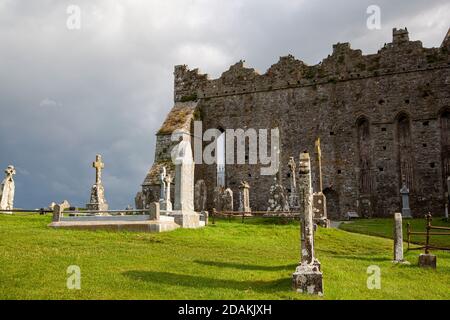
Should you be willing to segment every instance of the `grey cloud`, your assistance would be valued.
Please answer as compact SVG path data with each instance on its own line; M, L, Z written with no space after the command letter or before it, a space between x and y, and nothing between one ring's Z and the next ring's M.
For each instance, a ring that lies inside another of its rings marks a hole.
M447 1L367 1L356 0L338 1L270 0L222 1L200 0L145 1L75 0L68 1L52 0L29 1L21 0L0 0L0 166L5 167L10 163L22 169L16 176L16 206L28 208L41 207L51 202L66 199L77 205L84 205L89 197L89 191L94 179L94 171L91 165L96 153L102 153L106 165L104 179L107 199L113 208L122 208L131 203L153 159L156 131L172 106L173 65L186 63L216 78L234 62L244 58L248 65L263 72L281 56L290 53L309 64L315 64L328 55L334 43L348 41L365 53L373 52L390 40L392 28L407 26L413 39L420 39L428 46L439 46L447 30L450 8ZM380 5L382 12L382 30L372 31L366 29L366 7L371 4ZM66 26L68 4L80 5L82 15L81 30L69 31Z

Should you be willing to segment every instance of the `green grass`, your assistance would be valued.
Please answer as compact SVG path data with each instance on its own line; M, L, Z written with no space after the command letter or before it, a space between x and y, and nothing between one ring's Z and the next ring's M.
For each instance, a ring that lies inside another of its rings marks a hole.
M352 232L393 239L394 219L362 219L352 221L349 223L340 224L340 229ZM410 223L412 232L426 232L426 219L405 219L403 222L403 236L405 243L407 240L407 223ZM433 245L450 248L450 236L439 235L439 236L432 235L430 242ZM450 222L443 221L442 218L435 218L431 221L433 226L439 226L450 227ZM411 235L411 243L424 244L425 242L425 236L417 235ZM431 230L434 232L444 232L449 233L450 231L436 230ZM412 249L413 248L418 246L411 245Z
M0 215L0 298L5 299L450 299L450 253L438 252L438 270L426 270L416 267L418 252L408 253L406 257L412 265L392 265L392 240L333 229L319 229L316 235L316 254L321 262L324 276L325 297L321 298L299 294L291 291L291 277L299 259L299 226L293 222L281 225L247 220L244 225L238 221L218 221L216 225L196 230L180 229L172 232L159 234L137 233L116 233L50 229L46 226L50 221L50 216L14 216ZM71 265L78 265L81 269L81 290L70 290L66 289L67 269ZM381 290L367 290L367 268L374 264L381 268Z

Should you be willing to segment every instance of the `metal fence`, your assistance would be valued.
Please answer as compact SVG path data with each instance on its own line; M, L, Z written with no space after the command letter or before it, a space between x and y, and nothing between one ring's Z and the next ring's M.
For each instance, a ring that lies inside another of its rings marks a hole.
M217 211L213 208L211 216L212 224L215 224L215 218L226 218L230 221L237 218L241 220L244 224L245 219L258 218L279 219L294 220L300 220L301 216L300 212L278 211L280 212L256 211L247 212L235 211Z
M426 217L427 223L425 232L412 232L411 226L409 222L407 224L407 241L408 245L407 250L420 250L425 249L425 254L429 254L430 249L433 249L450 251L450 248L437 246L430 244L431 236L450 236L450 232L432 232L432 230L439 230L450 231L449 227L434 226L431 224L432 220L432 214L428 214ZM411 239L411 235L418 235L426 237L425 244L426 245L422 246L412 248L410 247Z

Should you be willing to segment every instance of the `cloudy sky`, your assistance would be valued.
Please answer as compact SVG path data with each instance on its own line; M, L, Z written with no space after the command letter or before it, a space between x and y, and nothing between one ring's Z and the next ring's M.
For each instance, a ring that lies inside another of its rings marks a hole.
M315 64L328 55L334 43L347 41L367 54L376 52L385 42L391 42L392 27L408 27L411 40L422 40L426 47L439 46L449 27L450 5L448 0L369 1L361 0L239 0L131 0L127 1L105 0L0 0L0 168L13 164L17 167L15 207L34 208L47 206L51 201L69 200L73 205L82 206L88 201L94 174L91 164L97 153L102 153L106 167L103 176L107 199L111 208L120 209L131 204L153 160L156 131L173 104L173 65L188 64L191 68L198 67L213 78L217 77L232 64L241 59L262 73L281 56L291 54L309 64ZM377 4L381 10L381 30L369 30L366 26L367 6ZM67 28L67 7L76 4L81 10L81 28L72 30Z

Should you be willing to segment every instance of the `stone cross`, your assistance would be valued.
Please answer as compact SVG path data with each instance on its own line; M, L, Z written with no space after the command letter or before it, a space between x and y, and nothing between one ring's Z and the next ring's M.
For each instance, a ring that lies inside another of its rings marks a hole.
M239 188L240 196L240 202L239 211L244 212L251 212L249 195L249 191L250 187L248 183L249 182L243 181L240 184Z
M300 154L299 171L299 180L298 184L302 202L302 208L303 214L301 222L302 239L301 248L301 262L293 274L292 285L293 283L293 289L298 292L312 294L323 295L323 276L320 270L320 264L314 255L314 228L312 206L312 189L310 155L306 152L305 152Z
M160 191L160 201L164 201L166 197L165 195L166 193L166 169L163 165L160 170L160 186L161 184Z
M97 169L96 170L96 184L101 184L101 174L102 170L104 167L104 162L103 164L101 155L96 155L96 160L97 161L93 162L93 168Z
M172 176L169 174L167 175L166 175L164 180L165 184L166 191L165 192L165 201L164 205L165 205L163 210L170 211L172 211L171 194L171 184L173 180Z
M13 206L15 189L15 185L13 177L16 173L14 166L10 165L5 169L5 178L2 182L0 186L0 209L5 210L13 210Z
M403 185L400 191L401 196L402 200L402 214L403 218L412 218L411 211L411 210L409 207L409 190L406 184L405 178L403 176Z
M318 137L316 141L317 155L318 159L319 177L319 192L322 192L323 188L323 184L322 169L321 154L321 150L320 137Z
M91 187L91 195L90 200L86 207L88 210L97 211L108 211L108 205L105 198L104 192L104 188L102 184L101 177L101 173L104 166L101 155L96 155L96 161L92 165L96 170L96 180L95 184ZM107 213L96 213L96 215L107 215Z
M399 262L403 262L404 259L403 254L403 241L402 220L402 214L400 213L395 213L394 216L394 222L395 220L394 227L394 262L399 263Z

